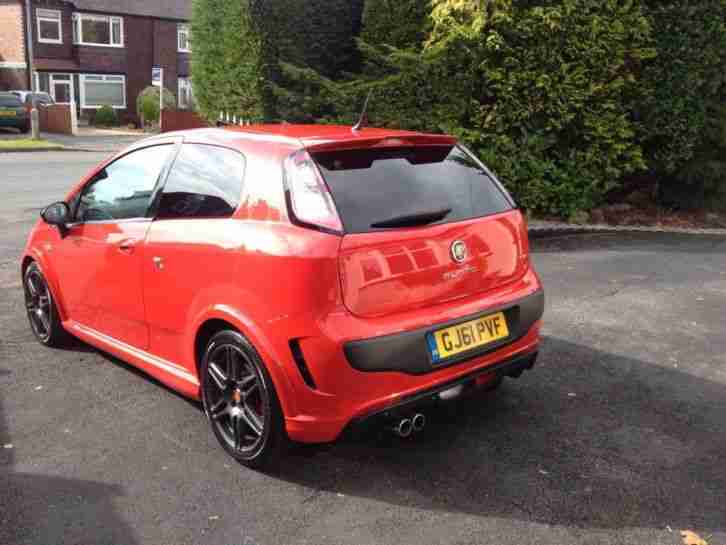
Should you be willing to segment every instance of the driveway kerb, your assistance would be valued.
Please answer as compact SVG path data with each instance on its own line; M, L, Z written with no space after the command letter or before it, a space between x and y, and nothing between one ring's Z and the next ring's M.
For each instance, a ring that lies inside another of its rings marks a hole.
M531 237L536 238L566 234L574 234L621 233L635 232L650 233L664 233L698 235L721 236L726 236L726 229L718 228L684 228L664 226L616 226L600 224L592 224L580 225L550 222L545 222L531 221L528 226L528 230Z

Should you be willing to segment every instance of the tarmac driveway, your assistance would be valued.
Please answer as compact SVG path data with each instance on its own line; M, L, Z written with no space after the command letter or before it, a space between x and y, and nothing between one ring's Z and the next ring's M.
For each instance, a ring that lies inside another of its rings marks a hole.
M80 344L65 350L48 350L35 343L26 324L15 260L31 218L0 207L0 227L7 216L13 228L0 230L0 448L0 502L0 544L53 543L357 544L388 543L399 545L433 543L561 544L576 543L680 544L680 529L695 529L712 544L726 543L726 319L726 239L656 234L606 234L534 240L534 260L547 289L546 327L539 365L518 380L507 380L499 391L469 399L433 416L424 434L408 441L373 436L323 449L296 450L277 475L261 475L234 464L217 447L198 406L183 399L120 362Z

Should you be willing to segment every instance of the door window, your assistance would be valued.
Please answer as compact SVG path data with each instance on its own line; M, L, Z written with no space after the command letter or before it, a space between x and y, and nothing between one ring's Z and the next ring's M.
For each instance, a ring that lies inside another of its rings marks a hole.
M74 216L77 222L96 221L109 221L145 217L150 205L153 192L160 174L173 148L173 145L161 145L141 149L128 154L108 165L96 174L83 190Z
M239 205L245 164L243 156L234 150L210 145L192 144L184 144L171 170L163 191L157 215L158 219L213 217L224 217L231 216Z

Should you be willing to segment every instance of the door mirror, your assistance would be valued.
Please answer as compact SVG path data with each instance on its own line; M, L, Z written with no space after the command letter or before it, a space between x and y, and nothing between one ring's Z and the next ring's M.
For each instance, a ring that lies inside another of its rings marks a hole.
M49 224L64 227L70 220L70 210L67 204L61 201L51 204L41 211L41 216L44 221Z

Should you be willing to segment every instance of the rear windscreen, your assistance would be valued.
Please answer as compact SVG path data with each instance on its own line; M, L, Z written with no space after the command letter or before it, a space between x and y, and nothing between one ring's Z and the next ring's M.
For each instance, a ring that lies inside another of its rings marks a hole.
M401 227L406 226L439 224L485 216L510 210L512 206L506 195L469 154L459 147L439 146L419 146L407 148L363 149L312 153L329 187L346 231L350 233L376 232L383 228L396 228L398 219ZM382 224L386 227L375 227Z
M12 95L0 95L0 107L7 107L18 108L22 107L22 103L16 96Z

